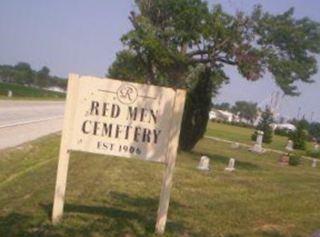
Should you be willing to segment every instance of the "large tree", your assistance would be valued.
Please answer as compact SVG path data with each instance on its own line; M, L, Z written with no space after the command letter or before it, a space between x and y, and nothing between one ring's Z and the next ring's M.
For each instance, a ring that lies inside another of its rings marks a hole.
M14 78L16 82L20 84L24 84L31 85L34 81L34 73L30 65L30 64L23 62L18 62L14 67Z
M253 122L257 116L258 110L257 103L250 102L246 101L237 101L233 107L231 108L232 112L237 114L242 118L249 120L252 124Z
M50 77L49 72L50 74L50 69L48 67L44 66L36 73L36 78L35 83L36 85L43 88L48 86L49 85Z
M164 85L188 89L188 95L181 133L181 147L188 150L193 148L196 143L204 134L211 102L211 98L228 78L224 71L226 65L234 66L242 76L248 80L256 80L262 77L267 72L271 74L278 85L287 95L298 95L295 81L312 82L311 75L315 74L317 70L316 54L320 53L320 25L307 18L295 19L293 8L279 15L274 15L264 12L260 6L254 8L250 16L240 11L235 15L231 15L223 11L219 4L209 8L206 2L199 0L136 0L137 11L132 11L129 16L133 29L122 37L122 41L126 46L125 50L118 53L115 61L109 70L109 76L129 80L136 80L159 85Z

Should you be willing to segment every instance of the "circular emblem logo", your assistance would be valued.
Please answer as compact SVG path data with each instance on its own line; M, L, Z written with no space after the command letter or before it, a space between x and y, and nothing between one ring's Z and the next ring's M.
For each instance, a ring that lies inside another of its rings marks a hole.
M137 89L133 86L129 84L122 84L117 91L117 96L119 101L124 104L129 104L134 103L138 96L138 92Z

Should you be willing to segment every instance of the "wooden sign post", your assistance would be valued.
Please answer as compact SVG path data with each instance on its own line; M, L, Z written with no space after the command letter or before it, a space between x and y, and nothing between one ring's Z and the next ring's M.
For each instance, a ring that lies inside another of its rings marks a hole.
M70 122L74 120L74 109L72 109L76 101L78 88L76 87L80 84L76 81L80 78L76 75L71 74L73 75L69 75L68 84L68 92L67 94L65 111L60 149L58 165L56 182L54 198L52 214L52 220L53 224L57 224L62 217L63 211L64 203L66 187L68 168L70 154L69 153L69 145L71 136L72 126L72 122Z
M58 223L63 214L69 158L71 151L82 151L131 158L135 158L162 163L166 164L161 191L156 228L158 234L164 233L170 197L170 192L178 145L186 91L156 86L125 82L111 79L102 79L71 74L69 77L67 97L58 166L52 216L52 223Z
M159 204L157 220L156 225L156 233L160 234L164 234L170 198L170 193L172 184L173 172L175 166L177 150L178 149L180 130L185 100L185 91L178 90L176 94L175 100L173 108L173 118L171 124L170 137L170 141L169 146L167 152L167 160L165 172L163 178Z

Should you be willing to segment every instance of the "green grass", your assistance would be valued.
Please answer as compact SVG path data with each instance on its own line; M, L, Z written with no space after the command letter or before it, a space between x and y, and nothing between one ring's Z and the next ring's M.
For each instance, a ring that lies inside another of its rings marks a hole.
M64 93L49 91L37 88L29 87L28 87L21 85L5 83L0 82L0 99L62 99L66 98ZM8 90L11 90L13 94L12 98L7 98Z
M70 161L64 218L60 225L52 226L50 221L60 136L52 135L17 149L0 151L0 236L94 236L154 236L154 227L164 165L131 159L108 157L82 153L73 153ZM308 236L320 227L320 185L320 168L311 168L311 162L306 160L298 167L280 167L277 162L279 155L268 153L259 156L244 149L231 149L229 144L203 139L192 153L179 153L175 172L167 228L165 236L194 236L198 237L215 236L269 236ZM205 153L211 158L212 172L201 172L196 169L200 153ZM230 173L224 171L230 157L235 157L237 171Z
M211 136L242 143L250 145L254 143L251 139L251 138L252 133L253 135L254 129L235 126L221 123L211 122L209 121L207 130L206 135ZM288 138L284 136L273 135L273 140L271 144L263 144L263 146L267 148L279 150L284 151L287 144ZM312 144L308 142L307 145L307 150L312 150ZM297 151L295 152L301 155L305 155L305 151Z

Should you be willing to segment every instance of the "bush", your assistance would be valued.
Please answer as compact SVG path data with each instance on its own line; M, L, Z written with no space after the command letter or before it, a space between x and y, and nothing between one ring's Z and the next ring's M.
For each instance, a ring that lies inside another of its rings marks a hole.
M317 151L313 150L311 151L307 151L307 156L310 156L311 157L320 159L320 151Z
M290 130L286 129L280 129L278 128L274 130L274 134L281 136L289 137L290 135Z
M302 123L300 122L299 122L296 127L297 127L295 131L290 134L290 138L293 142L293 148L296 149L305 150L306 148L306 144L307 134L304 128Z
M296 155L290 155L289 160L289 165L293 166L297 166L301 163L301 159L300 156Z
M256 141L257 137L257 131L255 131L251 136L251 140L254 141Z

